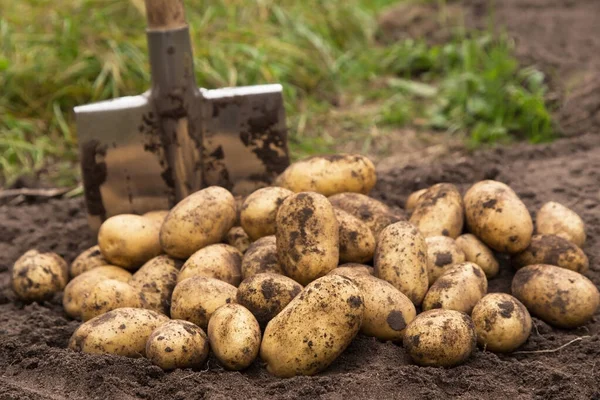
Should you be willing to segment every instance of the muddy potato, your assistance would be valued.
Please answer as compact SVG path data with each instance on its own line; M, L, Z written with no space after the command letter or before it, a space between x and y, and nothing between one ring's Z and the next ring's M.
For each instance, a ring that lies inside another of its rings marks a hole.
M149 310L138 308L119 308L96 317L80 325L69 340L69 348L76 351L92 354L111 354L134 358L145 356L146 342L153 330L170 320L166 316Z
M223 367L229 370L241 370L246 368L252 364L256 358L259 352L261 341L261 331L257 321L250 311L243 306L238 304L226 304L215 311L208 325L208 336L211 348L219 362Z
M212 186L194 193L182 200L172 209L162 225L160 232L160 242L164 251L169 255L176 258L185 259L189 257L197 251L209 245L221 242L229 231L234 226L237 211L234 196L222 187Z
M557 266L571 270L583 274L589 270L589 260L583 251L573 243L561 237L554 235L534 235L528 248L511 259L515 268L521 268L528 265L539 264L548 264Z
M361 264L353 263L347 263L339 266L329 272L328 275L341 275L346 277L351 278L356 275L374 275L374 271L373 267Z
M246 252L251 243L250 239L242 227L237 226L230 229L226 236L224 241L231 246L235 247L242 254Z
M216 309L225 304L232 303L236 301L237 288L223 281L212 278L207 278L199 276L194 276L178 283L173 292L171 302L171 318L190 321L203 329L207 328L209 320Z
M511 295L504 293L491 293L482 298L477 304L472 312L472 318L477 334L477 340L480 346L487 350L494 352L509 352L513 351L522 345L528 338L530 334L532 326L532 321L529 313L523 304Z
M164 221L169 212L169 210L154 210L156 211L151 211L144 214L142 216L157 223L160 227Z
M199 327L191 322L180 320L170 320L153 330L146 343L146 357L154 364L165 370L172 370L178 368L200 368L205 362L208 357L209 351L209 342L206 333Z
M465 262L465 254L457 245L453 238L442 236L433 236L426 238L426 240L428 255L428 273L429 285L433 284L445 271L454 265Z
M97 316L101 315L118 308L130 307L131 308L142 308L141 300L138 291L127 283L112 279L98 281L91 289L88 295L84 298L81 309L81 316L83 321L87 321Z
M462 197L455 185L446 183L441 183L428 188L426 192L421 195L417 204L410 218L410 222L414 224L422 233L425 237L438 236L448 236L452 238L456 238L462 233L464 221L464 209Z
M290 190L280 187L267 187L256 191L247 197L242 204L240 215L240 224L249 237L254 241L262 237L273 235L275 234L277 211L285 199L294 193Z
M551 265L538 264L525 267L517 271L512 282L512 294L527 307L532 314L552 325L563 328L574 328L582 325L589 321L597 310L600 303L600 294L596 286L587 278L577 272Z
M538 212L536 218L536 230L538 234L553 234L561 237L573 243L580 248L585 244L586 237L585 224L579 215L567 207L557 202L546 202Z
M429 285L427 270L427 246L423 235L409 222L401 221L389 226L382 231L378 240L374 260L375 276L389 282L412 301L416 305L421 304Z
M98 266L108 265L110 263L103 257L98 245L94 245L77 256L71 264L69 268L69 273L71 278L75 277Z
M139 292L143 308L149 309L169 316L171 295L177 282L177 278L182 262L166 255L160 255L150 260L146 263L137 271L133 275L128 283Z
M269 321L282 311L285 306L299 294L303 287L292 279L279 274L267 273L261 273L252 276L246 279L239 285L237 293L237 302L245 307L254 315L261 326L265 326Z
M277 253L276 240L275 236L266 236L251 244L242 259L241 268L242 278L246 279L259 273L273 273L282 274L284 273L277 258Z
M488 279L495 277L499 271L499 264L491 250L473 234L463 234L456 239L455 241L458 246L465 254L466 261L475 263L481 267Z
M65 288L69 279L68 268L67 264L59 255L50 252L42 253L36 250L29 250L20 257L15 263L12 269L11 280L13 290L19 299L26 301L42 301L48 299Z
M403 341L404 347L414 362L422 366L435 366L450 367L463 363L470 357L476 346L476 334L473 322L467 314L457 311L436 309L421 313L410 323L406 329Z
M234 286L238 286L241 281L241 266L242 254L235 247L224 244L215 244L203 248L194 253L184 264L178 276L178 282L194 276L199 276L217 279L224 281Z
M358 332L362 322L364 310L364 301L361 291L350 279L337 275L328 275L312 282L274 318L270 321L265 330L259 356L267 365L268 372L279 377L290 377L298 375L313 375L325 369L346 349Z
M424 311L439 308L450 310L460 311L470 314L473 308L487 292L487 280L483 271L477 264L466 262L454 266L444 272L429 289L423 301L422 307Z
M410 194L406 201L405 205L405 209L407 213L412 213L420 201L420 197L427 191L427 188L423 189L421 189L414 192Z
M277 228L276 235L276 242L278 261L286 275L303 285L325 275L337 266L339 261L339 227L333 207L326 197L312 192L304 192L288 196L278 211L276 221Z
M492 249L501 252L512 254L518 253L526 249L531 240L533 229L532 219L526 207L513 190L505 184L497 181L486 180L477 183L468 190L464 197L466 221L470 231Z
M340 262L364 263L372 260L375 249L375 239L371 231L366 224L352 215L340 209L334 209L335 215L339 225L339 256Z

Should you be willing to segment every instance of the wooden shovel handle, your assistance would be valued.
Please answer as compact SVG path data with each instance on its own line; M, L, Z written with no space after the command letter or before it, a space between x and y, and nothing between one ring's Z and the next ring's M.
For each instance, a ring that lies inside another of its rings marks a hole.
M187 26L184 7L183 0L145 0L148 29L155 30L177 29Z

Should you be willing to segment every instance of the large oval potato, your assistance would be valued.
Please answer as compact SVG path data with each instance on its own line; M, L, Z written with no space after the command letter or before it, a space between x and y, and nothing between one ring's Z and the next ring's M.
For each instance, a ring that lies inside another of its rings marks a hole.
M513 257L513 265L517 268L521 268L528 265L539 264L548 264L557 266L571 270L583 274L589 270L589 260L583 251L573 243L561 237L554 235L534 235L527 249Z
M87 321L97 316L101 315L118 308L141 308L142 303L138 292L128 283L113 279L109 279L99 281L93 286L88 295L84 298L81 309L81 316L83 321Z
M170 303L173 290L177 282L177 279L182 262L166 255L160 255L148 261L137 271L133 275L129 282L140 294L143 309L144 308L159 312L168 316L170 311Z
M178 368L200 368L209 356L209 343L208 338L204 331L199 327L191 322L180 320L172 320L165 323L153 330L146 343L146 357L152 362L164 370L170 370Z
M164 222L160 231L160 242L164 251L169 255L176 258L185 259L203 247L221 242L230 229L234 226L237 212L235 200L232 194L223 187L211 186L190 195L178 203L170 212Z
M402 221L393 224L384 229L381 233L378 240L374 260L375 276L389 282L412 301L416 305L421 304L429 285L427 270L427 246L423 235L409 222Z
M473 234L464 234L456 238L455 242L465 255L466 261L475 263L480 266L485 273L487 278L490 279L496 276L499 271L499 264L491 250Z
M203 248L194 253L184 264L178 276L178 282L194 276L199 276L218 279L226 282L234 286L238 286L241 281L241 266L242 254L235 247L224 244L214 244Z
M600 303L600 294L596 286L584 276L576 272L555 266L539 264L525 267L517 271L512 282L512 294L525 305L532 314L552 325L564 328L572 328L580 326L589 321L597 310Z
M94 245L77 256L71 264L69 268L69 272L71 279L96 267L111 264L103 257L98 245Z
M278 209L286 198L293 194L293 192L281 187L268 187L257 190L246 198L243 203L240 214L240 224L244 230L253 241L266 236L274 235L276 228L276 217Z
M464 212L463 199L455 185L447 183L441 183L428 188L426 192L421 195L417 204L410 218L410 222L414 224L422 233L425 237L438 236L448 236L452 238L456 238L462 233L464 221Z
M464 197L466 219L469 230L490 247L497 251L512 254L518 253L526 249L531 240L533 229L532 219L526 207L513 190L505 184L497 181L486 180L477 183L468 190Z
M536 230L538 234L553 234L570 241L580 248L584 245L586 238L585 224L579 215L567 207L557 202L546 202L538 212L536 218Z
M276 220L277 229L276 234L276 243L278 260L280 265L287 275L301 284L305 285L318 278L325 275L337 266L339 261L339 225L335 216L334 209L326 197L316 193L308 192L303 192L288 197L279 208Z
M407 213L412 213L420 201L421 195L422 195L427 191L427 187L416 191L410 194L407 199L405 205L405 209Z
M465 254L457 245L454 239L444 236L433 236L426 238L426 241L428 253L428 277L430 285L434 283L445 271L454 265L465 262Z
M11 280L12 288L18 298L24 301L42 301L48 299L65 288L69 279L68 267L66 262L58 255L50 252L42 253L36 250L29 250L16 260L11 272Z
M339 225L339 258L340 262L357 263L364 263L372 260L376 246L375 239L371 231L366 224L352 215L340 209L335 209L334 212Z
M251 241L249 237L241 226L237 226L232 227L226 235L224 242L234 247L239 250L242 254L246 252L250 245Z
M313 375L325 369L346 349L358 332L362 323L364 310L364 301L361 291L350 279L337 275L328 275L312 282L274 318L270 321L265 330L259 356L267 365L268 372L279 377L290 377L298 375Z
M351 278L356 275L364 275L362 274L370 275L374 275L374 268L370 266L361 264L353 263L347 263L339 266L329 272L328 275L341 275L346 277Z
M286 169L275 181L275 185L288 189L294 192L315 192L327 196L345 192L352 192L368 194L376 183L376 174L374 165L368 158L361 155L351 154L339 154L341 155L316 156L295 162Z
M251 244L249 248L243 257L241 265L241 271L243 279L246 279L259 273L273 273L282 274L284 273L277 258L277 253L276 240L275 236L266 236Z

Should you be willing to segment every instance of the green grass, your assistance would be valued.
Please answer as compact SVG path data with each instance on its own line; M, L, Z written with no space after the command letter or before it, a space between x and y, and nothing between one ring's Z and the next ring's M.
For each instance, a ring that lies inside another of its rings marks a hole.
M294 158L333 150L343 141L358 141L366 151L372 138L367 132L374 127L384 130L404 125L416 125L421 129L433 129L464 135L470 144L505 142L518 138L537 142L551 139L553 135L549 112L544 102L545 87L541 73L530 68L521 69L513 57L510 42L501 38L492 40L488 34L458 35L444 45L431 46L422 41L407 40L384 46L377 43L376 14L395 0L298 1L292 0L186 0L187 10L194 45L196 73L199 85L209 88L225 86L280 82L284 85L292 154ZM72 0L58 6L51 0L0 0L0 185L9 184L20 174L43 169L57 185L71 185L77 178L73 165L77 154L72 108L76 105L145 91L150 80L144 31L143 0ZM362 107L369 108L367 113L342 112Z

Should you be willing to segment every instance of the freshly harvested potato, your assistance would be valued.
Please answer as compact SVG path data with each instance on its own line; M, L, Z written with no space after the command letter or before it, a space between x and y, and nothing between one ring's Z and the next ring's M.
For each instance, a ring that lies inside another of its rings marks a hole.
M225 304L233 303L236 300L237 288L223 281L217 279L198 276L194 276L178 283L173 292L171 302L171 318L176 319L180 319L189 321L199 326L203 329L207 328L209 320L216 309Z
M184 264L178 276L178 282L194 276L200 276L218 279L226 282L234 286L238 286L241 281L241 266L242 254L235 247L224 244L215 244L203 248L194 253Z
M171 298L173 290L177 282L177 279L182 262L166 255L160 255L150 260L141 267L138 271L134 273L129 282L129 284L139 292L141 300L141 306L144 308L167 315L169 315Z
M382 231L378 240L374 260L375 276L389 282L412 301L416 305L421 304L429 285L427 270L427 245L423 236L410 222L400 221L389 226Z
M429 289L423 301L422 307L424 311L439 308L450 310L460 311L470 314L476 304L487 292L487 280L483 271L477 264L466 262L454 266L444 272Z
M567 207L557 202L546 202L537 213L536 222L536 230L538 234L553 234L561 237L573 243L580 248L585 244L586 238L585 224L579 215Z
M476 183L468 190L464 197L466 219L469 230L488 246L497 251L512 254L518 253L526 249L531 240L533 229L532 219L526 207L513 190L505 184L497 181L487 180Z
M208 335L210 347L221 365L228 370L241 370L246 368L252 364L256 358L259 352L261 341L261 331L257 321L250 311L241 305L237 304L226 304L215 311L208 325Z
M237 293L237 302L245 307L254 315L262 327L283 310L287 304L299 294L303 287L295 281L283 275L270 273L259 273L246 279L239 285Z
M444 236L433 236L426 238L426 240L428 255L428 273L429 285L433 284L445 271L454 265L465 262L465 254L457 245L454 239Z
M338 209L334 209L335 215L339 225L339 258L340 262L364 263L372 260L376 246L375 239L371 231L365 223L345 211Z
M172 370L178 368L200 368L205 362L208 357L209 351L209 342L206 333L199 327L191 322L180 320L170 320L153 330L146 343L146 356L150 361L164 370Z
M467 314L451 310L437 309L423 312L410 323L406 329L403 341L404 347L414 362L422 366L435 366L450 367L463 363L470 357L476 346L476 334L474 324Z
M259 273L265 273L267 272L280 274L284 273L277 258L277 253L276 240L275 236L266 236L251 244L243 257L241 265L241 271L243 279L246 279Z
M253 241L266 236L274 235L276 228L276 217L278 209L286 198L293 194L293 192L281 187L268 187L257 190L246 198L243 203L240 214L240 224L244 230Z
M472 319L476 330L478 343L485 349L495 352L512 352L523 344L529 337L532 326L532 321L529 313L523 304L511 295L504 293L491 293L482 298L477 304L472 312Z
M339 266L329 272L328 275L341 275L346 277L351 278L356 275L374 275L374 271L373 267L361 264L353 263L347 263Z
M259 356L267 365L268 372L279 377L290 377L298 375L313 375L327 368L345 349L351 342L358 332L362 323L364 310L364 301L361 291L350 279L337 275L330 275L319 278L311 283L274 318L269 322L265 330Z
M288 276L303 285L325 275L337 266L339 261L339 227L333 207L326 197L317 193L309 192L293 194L285 199L278 212L276 220L277 229L276 234L276 245L279 264Z
M42 253L36 250L29 250L20 257L15 263L12 270L11 281L13 290L19 299L26 301L42 301L50 298L56 293L64 289L69 279L68 268L67 264L60 256L55 253Z
M189 257L197 251L209 245L221 242L229 231L234 226L237 211L234 196L222 187L212 186L196 192L190 195L181 201L170 211L163 224L160 231L160 243L164 251L169 255L176 258L185 259Z
M142 216L155 222L159 225L161 226L169 212L169 210L154 210L156 211L151 211L144 214Z
M551 265L538 264L525 267L517 271L512 282L512 294L525 305L532 314L552 325L564 328L574 328L582 325L589 321L597 310L600 303L600 294L596 286L587 278L577 272Z
M441 183L428 188L426 192L419 196L419 200L410 218L410 222L414 224L422 233L425 237L438 236L448 236L452 238L456 238L462 233L464 221L464 209L462 197L455 185L447 183Z
M368 194L375 185L376 181L376 172L373 163L365 156L353 154L339 154L341 155L318 156L310 157L296 162L289 166L275 181L275 185L288 189L294 192L316 192L328 196L345 192L352 192Z
M513 259L513 265L517 268L521 268L528 265L539 264L548 264L557 266L571 270L583 274L589 270L589 260L583 251L573 243L562 237L555 235L534 235L528 248L516 255Z
M473 234L464 234L455 239L456 244L465 254L466 261L474 263L480 266L488 279L495 277L499 271L499 264L491 250Z
M110 263L103 257L98 245L94 245L77 256L74 261L70 264L69 272L71 279L81 274L94 268L100 266L107 265Z
M421 189L414 192L410 194L406 201L405 208L406 212L408 213L412 213L420 201L420 197L427 191L427 188L423 189Z
M236 227L232 227L226 235L225 240L226 243L238 249L242 254L246 252L251 243L250 239L242 227L238 226L234 226Z
M110 264L122 267L129 270L134 270L152 258L158 256L162 251L159 238L160 225L153 220L138 215L128 214L122 214L108 218L101 226L98 235L98 244L103 256Z
M84 298L81 309L81 316L83 321L87 321L97 316L101 315L118 308L130 307L131 308L141 308L141 300L138 292L131 286L127 283L112 279L100 281L94 285L88 295Z
M76 351L92 354L111 354L134 358L145 356L146 343L151 333L157 328L168 321L168 317L150 310L138 308L119 308L96 317L84 323L74 332L69 341L69 348Z

